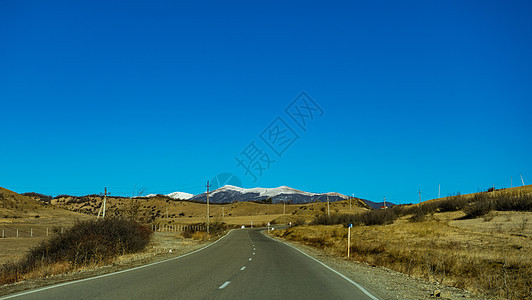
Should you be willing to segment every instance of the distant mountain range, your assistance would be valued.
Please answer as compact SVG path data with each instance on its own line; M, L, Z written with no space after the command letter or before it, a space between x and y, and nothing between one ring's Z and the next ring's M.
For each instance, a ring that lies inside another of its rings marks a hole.
M247 189L230 185L226 185L209 193L209 201L213 203L226 203L246 201L264 201L274 203L281 203L283 202L295 204L301 204L315 202L326 202L328 197L331 202L349 199L351 197L341 194L332 192L328 193L312 193L299 190L285 186L274 188L251 188ZM165 195L174 199L206 202L207 198L207 194L205 193L194 195L188 193L178 192L175 192ZM356 198L373 208L379 208L383 205L368 200ZM150 194L142 197L152 197L157 196L154 194Z
M284 202L296 204L313 202L318 201L326 201L328 196L330 201L336 201L348 199L348 196L337 193L311 193L295 189L285 186L274 188L253 188L247 189L229 185L227 185L209 193L209 200L214 203L224 203L246 201L267 201L273 203L277 203ZM189 200L193 200L205 202L207 197L206 192L192 197Z

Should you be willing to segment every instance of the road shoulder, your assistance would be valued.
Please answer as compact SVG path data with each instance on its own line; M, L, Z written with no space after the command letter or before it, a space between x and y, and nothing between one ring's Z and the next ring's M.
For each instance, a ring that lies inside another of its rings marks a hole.
M316 259L354 281L362 286L372 294L383 300L416 299L429 299L434 298L434 292L439 291L441 299L461 299L465 298L477 300L484 299L488 299L484 296L477 296L468 291L442 285L406 275L386 268L371 266L367 264L332 256L319 249L300 243L284 239L265 233L267 235L273 239L290 245L300 250L306 254Z

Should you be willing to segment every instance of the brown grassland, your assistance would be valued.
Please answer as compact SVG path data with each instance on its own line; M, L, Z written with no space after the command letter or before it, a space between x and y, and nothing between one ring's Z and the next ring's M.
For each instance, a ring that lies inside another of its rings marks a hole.
M377 266L383 266L409 275L468 290L494 298L500 297L510 299L532 299L532 211L492 211L480 218L464 219L464 211L435 212L420 222L411 222L412 215L403 216L388 225L354 226L351 230L350 258L347 258L347 243L348 229L345 224L333 225L308 225L273 231L277 236L317 247L328 253ZM529 193L530 186L523 190Z
M350 261L358 261L377 266L383 266L403 273L447 285L470 290L486 296L513 299L532 299L532 211L500 211L494 210L479 217L465 218L465 208L454 211L435 211L425 214L415 221L412 215L403 215L384 225L356 225L351 230ZM32 247L47 239L44 234L46 228L71 226L77 221L94 219L102 203L102 196L73 197L69 196L60 197L47 201L20 195L0 187L0 229L7 233L8 237L0 240L0 264L19 259ZM274 234L280 237L314 246L332 255L347 257L347 229L345 224L331 225L308 225L327 213L327 203L315 203L292 205L241 202L210 205L210 224L227 224L231 226L249 226L252 221L255 226L292 223L294 227L284 230L275 230ZM206 223L206 204L175 200L162 196L151 198L130 198L108 197L106 216L120 216L159 226L201 224ZM356 215L368 212L368 207L355 198L351 206L348 201L331 202L329 208L331 215ZM210 238L203 232L172 233L160 232L153 235L156 241L163 235L172 235L183 243L188 240L200 242ZM60 264L49 266L58 270L44 270L47 274L60 272L69 268ZM532 186L510 190L532 194ZM126 261L140 254L130 254L117 259ZM452 196L423 203L452 200ZM20 230L20 238L14 238L14 227ZM462 200L473 199L475 194L461 196ZM491 196L502 195L509 190L493 192ZM29 237L30 229L35 237ZM40 276L39 270L34 276Z
M46 201L42 201L37 197L24 196L0 187L0 234L3 229L6 238L0 238L0 265L9 262L17 261L23 257L29 249L48 239L46 232L51 236L53 228L69 228L76 222L95 218L102 203L103 197L96 195L82 197L62 196ZM206 223L206 204L187 201L173 200L166 197L157 196L150 198L134 198L108 197L106 205L106 217L121 216L132 217L144 223L160 226L171 225L186 225ZM308 222L313 219L315 215L324 211L326 204L322 203L313 203L297 205L289 205L246 202L217 204L210 204L210 224L222 223L235 226L244 225L248 227L253 221L254 226L264 226L268 223ZM353 200L351 211L347 201L331 203L330 208L332 212L356 212L366 210L358 200ZM192 237L204 241L207 237L198 232ZM19 229L19 238L16 238L16 229Z

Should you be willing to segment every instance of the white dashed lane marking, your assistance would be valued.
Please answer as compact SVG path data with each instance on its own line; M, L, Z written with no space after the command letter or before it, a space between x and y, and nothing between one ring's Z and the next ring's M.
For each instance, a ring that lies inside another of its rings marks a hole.
M219 289L223 289L230 284L230 281L227 281L219 287Z
M247 266L244 266L239 270L243 271L246 267Z

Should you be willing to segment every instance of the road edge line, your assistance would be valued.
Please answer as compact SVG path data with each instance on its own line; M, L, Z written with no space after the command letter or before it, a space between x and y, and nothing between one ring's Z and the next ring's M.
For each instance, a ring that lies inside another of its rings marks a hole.
M343 274L337 271L331 267L322 262L306 253L299 249L287 243L287 242L276 239L265 234L264 231L261 231L262 234L267 237L273 240L274 241L284 244L298 251L309 258L320 264L331 271L343 278L355 286L365 294L369 297L374 300L379 300L379 298L378 298L372 294L359 284L356 282L352 280Z
M155 262L148 264L139 266L129 269L114 272L100 275L93 277L86 278L73 281L70 281L45 287L27 291L5 296L6 297L0 297L0 300L9 299L18 297L39 292L55 288L69 285L73 284L92 280L120 274L136 270L155 265L167 262L181 258L196 253L209 247L215 244L224 238L235 229L232 229L225 234L225 235L213 242L203 247L176 257L167 259L161 261Z

